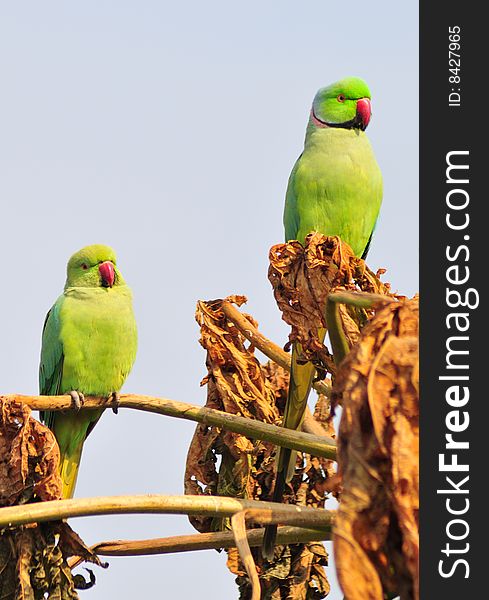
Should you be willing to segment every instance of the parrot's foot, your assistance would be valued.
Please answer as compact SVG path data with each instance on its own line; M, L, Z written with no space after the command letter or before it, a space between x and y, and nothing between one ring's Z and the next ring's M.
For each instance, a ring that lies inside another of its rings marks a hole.
M119 392L114 391L108 396L108 400L111 404L112 406L112 410L114 414L118 414L118 411L120 403L120 396Z
M75 390L73 390L68 393L70 394L72 400L73 406L77 411L80 410L84 401L84 394Z

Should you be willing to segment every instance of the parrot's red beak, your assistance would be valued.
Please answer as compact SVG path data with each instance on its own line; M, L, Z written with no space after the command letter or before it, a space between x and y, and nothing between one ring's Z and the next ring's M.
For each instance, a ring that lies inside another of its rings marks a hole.
M369 98L362 98L357 101L356 108L356 115L358 119L362 124L362 129L366 129L370 121L371 117L371 104Z
M102 280L102 285L105 287L112 287L114 283L115 279L115 271L113 263L110 261L105 261L99 265L99 272L101 276Z

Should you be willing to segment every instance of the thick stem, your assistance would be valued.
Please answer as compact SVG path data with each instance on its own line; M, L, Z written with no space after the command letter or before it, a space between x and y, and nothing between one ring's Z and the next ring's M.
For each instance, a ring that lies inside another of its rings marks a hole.
M337 291L328 295L328 302L347 304L359 308L370 309L375 307L376 305L394 302L395 300L388 296L364 292L359 292Z
M342 322L340 317L338 304L328 297L326 309L326 319L333 352L334 362L338 366L349 352L349 345L343 330Z
M117 405L122 408L130 408L198 422L219 427L255 439L269 441L277 445L286 447L318 456L335 460L336 456L336 443L332 438L317 436L280 427L274 425L213 409L200 407L163 398L138 395L122 394ZM8 395L0 397L0 404L3 399L27 403L32 409L44 411L49 410L65 410L73 408L73 402L70 396L35 396ZM105 398L85 397L83 409L97 409L112 408L113 404Z
M86 516L116 514L141 514L146 513L221 516L231 516L243 510L247 510L247 519L263 524L278 523L330 531L334 513L327 510L251 500L242 500L229 497L143 495L145 496L110 496L50 501L0 508L0 528Z
M235 547L234 535L231 531L218 532L189 535L175 536L164 538L141 540L116 540L97 543L89 549L101 556L125 556L176 553L198 550L229 548ZM305 543L313 541L331 540L331 532L324 530L318 530L287 526L280 526L277 531L277 544L282 545L293 543ZM264 528L247 529L248 540L251 547L261 546L263 540Z
M350 292L342 290L329 294L326 309L326 317L333 353L335 364L338 366L349 352L349 345L343 330L341 317L339 311L338 304L345 304L365 309L371 309L378 305L396 301L388 296L363 292Z

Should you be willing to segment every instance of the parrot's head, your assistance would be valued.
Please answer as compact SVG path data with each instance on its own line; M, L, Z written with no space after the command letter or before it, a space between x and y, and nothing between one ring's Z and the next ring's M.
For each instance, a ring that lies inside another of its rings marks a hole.
M107 246L99 244L94 244L83 248L74 254L70 259L67 266L67 278L65 288L76 287L82 287L93 288L102 287L108 289L125 284L124 280L116 265L116 256L114 250Z
M330 127L365 130L369 123L371 116L371 95L368 86L362 79L355 77L347 77L326 87L322 88L316 93L311 111L310 124L318 128Z

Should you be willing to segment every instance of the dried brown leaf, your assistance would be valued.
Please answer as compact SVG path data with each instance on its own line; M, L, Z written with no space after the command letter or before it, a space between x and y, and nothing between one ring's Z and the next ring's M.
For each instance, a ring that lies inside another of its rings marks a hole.
M280 419L274 388L265 376L261 365L254 355L254 350L235 325L226 318L222 310L222 300L197 303L196 318L201 330L200 342L207 352L206 362L208 373L204 381L207 386L207 407L218 409L271 423L278 423ZM185 493L196 494L217 494L241 497L256 497L256 484L251 476L252 456L257 456L266 452L269 456L273 450L273 444L254 442L242 435L199 424L195 432L188 452L185 477ZM192 517L191 522L201 532L215 530L216 524L213 519ZM242 296L233 296L225 300L241 305L246 299ZM221 466L218 473L216 467L219 455L221 459ZM247 316L251 323L255 324L251 316Z
M58 545L62 553L63 557L68 558L74 556L79 557L98 566L104 567L107 565L101 562L97 555L89 548L86 545L77 533L69 526L67 522L63 521L61 522L53 523L53 529L59 536Z
M288 600L319 600L326 597L331 589L325 573L325 568L328 564L328 555L322 543L311 543L309 544L299 544L282 547L281 552L274 563L261 574L262 592L262 600L280 600L284 598ZM244 581L239 578L241 593L240 598L248 600L247 589ZM287 588L283 584L287 582Z
M46 427L31 417L29 407L23 403L13 402L0 397L0 506L7 506L15 504L22 504L36 499L43 500L52 500L61 498L61 482L58 475L59 450L53 433Z
M207 352L206 364L208 372L203 382L207 387L207 401L206 406L279 425L285 407L289 377L288 372L274 363L260 364L254 354L254 348L222 311L222 300L198 303L196 317L201 329L201 343ZM250 440L244 436L204 425L198 425L188 451L185 479L185 492L192 494L218 494L244 498L270 500L273 492L275 447L272 443ZM311 566L307 574L310 580L296 579L297 562L290 560L291 553L285 546L277 550L278 563L264 563L260 548L252 548L251 555L261 576L263 589L278 591L278 596L264 594L263 598L289 598L291 586L309 591L307 598L324 598L326 576L320 558L311 559ZM305 455L299 457L296 475L286 491L286 501L323 508L325 502L324 483L333 473L333 462ZM248 577L235 548L228 551L228 568L238 576L241 598L251 598L251 589ZM192 518L191 522L199 532L206 532L230 528L230 519ZM294 546L293 557L300 556L307 546L300 544ZM225 300L240 305L246 300L241 296L234 296ZM327 431L332 425L325 413L323 418ZM247 319L256 326L252 316L246 315ZM284 561L281 557L288 552L289 559Z
M273 391L262 375L261 366L248 342L234 324L228 321L221 309L222 301L218 300L213 302L198 302L197 306L196 317L201 329L200 343L207 351L207 364L209 375L215 382L219 395L221 410L232 413L238 413L251 418L256 418L266 422L273 423L277 421L279 416L273 402ZM242 296L232 296L225 300L241 305L246 299ZM256 323L249 315L245 315L255 327Z
M304 247L296 241L273 246L270 251L270 264L268 276L274 291L274 295L283 318L291 327L289 338L289 344L296 341L301 344L304 360L311 360L316 366L319 373L330 372L334 374L335 368L330 353L324 345L319 331L326 328L325 310L328 296L331 292L342 289L383 294L389 294L389 286L381 282L379 278L368 269L362 259L356 257L349 246L337 237L328 237L318 233L312 233L307 236ZM345 334L351 345L357 341L361 327L367 319L365 311L340 308Z
M68 558L73 555L79 556L100 566L104 566L95 554L88 549L66 522L55 522L34 525L3 531L0 536L0 597L4 600L41 600L48 598L63 600L78 600L76 589L85 589L94 583L93 573L88 584L81 575L73 575L68 564Z
M75 588L90 586L81 575L73 576L67 562L68 558L73 555L81 556L86 560L102 566L97 556L91 552L66 522L50 522L3 530L0 534L0 599L5 600L39 600L50 597L54 600L74 600L78 598ZM60 499L62 487L58 473L59 451L54 435L49 429L31 417L29 408L26 404L13 402L0 396L0 505L5 506Z
M418 354L418 299L414 298L384 305L362 332L361 339L342 363L334 387L334 394L343 406L338 443L338 462L343 484L343 490L334 531L335 557L340 583L348 600L383 600L384 592L400 594L402 598L417 599L419 545L418 532L419 490L418 438L419 434Z

